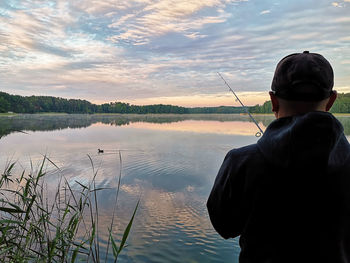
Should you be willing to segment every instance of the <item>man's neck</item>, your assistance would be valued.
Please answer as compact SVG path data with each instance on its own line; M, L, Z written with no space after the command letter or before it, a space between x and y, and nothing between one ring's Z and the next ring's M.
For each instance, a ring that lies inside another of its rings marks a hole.
M288 117L297 115L301 115L305 114L309 112L319 111L322 112L326 112L325 110L321 109L317 109L304 111L300 110L299 111L293 110L288 111L286 110L282 110L280 109L279 111L274 113L276 118L277 119L285 117Z

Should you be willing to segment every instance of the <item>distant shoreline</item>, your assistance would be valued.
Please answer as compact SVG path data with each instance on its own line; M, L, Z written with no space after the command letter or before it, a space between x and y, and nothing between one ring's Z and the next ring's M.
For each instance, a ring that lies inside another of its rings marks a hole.
M42 112L38 113L0 113L0 116L8 116L29 115L39 115L50 116L79 115L108 115L112 116L114 115L133 116L144 115L153 116L153 115L157 116L174 115L174 116L181 115L245 115L249 116L248 115L247 113L70 113L50 112ZM271 116L274 114L272 113L251 113L251 115L262 116Z
M163 116L170 115L168 116L187 115L245 115L249 116L248 115L247 113L138 113L140 114L132 113L70 113L50 112L42 112L38 113L0 113L0 116L9 116L30 115L38 115L49 116L80 115L92 115L99 116L97 115L113 116L117 115L126 116L140 116L144 115L151 116ZM256 116L272 116L275 114L271 113L251 113L251 115ZM333 115L342 117L342 116L346 117L350 116L350 113L332 113Z
M272 114L272 108L271 101L265 101L262 105L248 106L247 107L237 106L197 107L187 107L163 104L143 105L134 105L127 103L117 101L98 105L85 100L75 99L67 99L58 97L46 96L25 96L13 95L0 91L0 114L10 116L16 113L35 114L122 114L208 114L245 114L248 109L251 114L261 115L262 114ZM338 113L347 116L350 114L350 93L339 93L337 98L331 110L332 113Z

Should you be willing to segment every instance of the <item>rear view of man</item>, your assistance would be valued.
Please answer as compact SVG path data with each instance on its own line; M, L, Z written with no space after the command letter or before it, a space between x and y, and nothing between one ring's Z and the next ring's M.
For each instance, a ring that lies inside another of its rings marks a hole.
M262 262L266 263L301 262L350 262L350 146L344 135L342 124L328 112L337 96L333 89L333 70L328 61L321 55L305 51L301 53L292 54L282 59L277 65L270 94L273 111L277 119L268 126L261 139L255 144L232 150L227 154L217 176L207 204L209 215L215 229L223 238L232 238L240 235L241 252L239 257L240 263Z

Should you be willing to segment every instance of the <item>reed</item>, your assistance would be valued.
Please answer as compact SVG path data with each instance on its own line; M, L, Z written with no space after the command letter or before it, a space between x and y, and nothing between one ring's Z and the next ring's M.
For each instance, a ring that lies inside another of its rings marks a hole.
M139 203L138 201L131 218L124 231L119 246L112 233L112 229L115 221L115 207L113 211L112 220L108 230L109 238L105 255L101 255L99 232L99 221L98 198L97 192L107 190L103 188L96 188L96 181L98 170L95 170L93 160L89 157L92 166L93 174L92 180L86 184L76 181L77 187L72 187L63 174L59 172L60 176L53 197L48 191L45 179L48 164L60 169L45 155L37 169L33 169L33 164L29 173L23 172L15 177L15 162L8 162L0 178L0 262L75 262L79 261L90 262L107 262L108 254L113 253L114 262L117 262L119 255L125 247ZM121 174L121 164L118 179L118 186L116 190L116 203L117 203L120 186ZM120 164L122 158L119 151Z

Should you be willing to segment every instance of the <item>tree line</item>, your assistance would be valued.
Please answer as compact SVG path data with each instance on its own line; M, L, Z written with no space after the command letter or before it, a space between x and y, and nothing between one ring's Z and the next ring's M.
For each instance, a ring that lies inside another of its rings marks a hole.
M330 111L330 112L335 113L350 113L350 93L338 93L338 94L337 98ZM272 106L271 101L266 101L261 105L257 105L253 106L249 109L251 113L271 113L272 111Z
M241 107L231 107L227 106L213 107L200 107L190 108L178 106L160 104L140 106L121 102L112 102L99 105L94 104L86 100L74 99L70 99L48 96L28 96L12 95L4 92L0 92L0 113L5 113L9 112L18 113L42 113L46 112L87 114L100 113L123 113L146 114L170 113L177 114L215 113L241 113L245 110Z
M140 106L121 102L112 102L99 105L94 104L86 100L74 99L67 99L58 97L46 96L28 96L12 95L4 92L0 92L0 113L14 112L15 113L42 113L46 112L90 114L97 113L122 113L145 114L159 114L163 113L182 114L221 114L246 113L243 107L226 106L212 107L195 107L191 108L178 106L160 104ZM331 110L334 113L350 113L350 93L340 93ZM250 106L248 108L251 113L272 113L271 101L267 101L260 105Z

